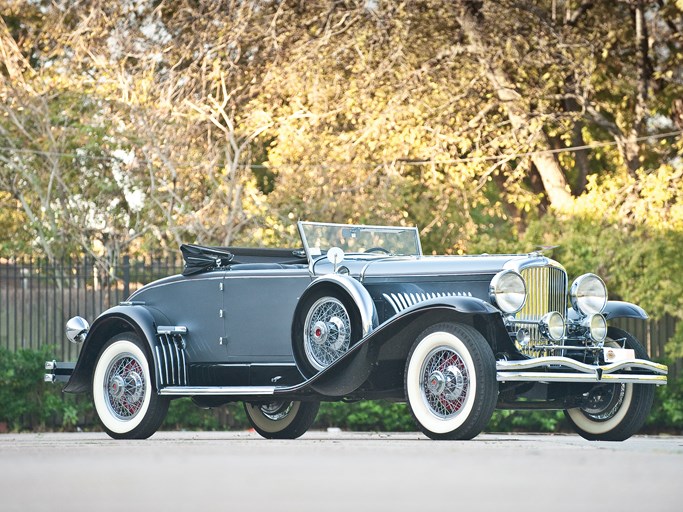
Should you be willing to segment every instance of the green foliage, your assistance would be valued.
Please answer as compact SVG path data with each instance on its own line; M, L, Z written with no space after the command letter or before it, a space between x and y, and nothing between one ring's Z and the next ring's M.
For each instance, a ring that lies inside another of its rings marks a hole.
M231 404L211 409L198 408L190 398L179 398L171 402L167 416L160 429L165 430L206 430L210 431L231 430L244 430L250 427L241 403Z
M511 410L496 410L491 420L485 430L488 432L553 432L566 431L568 426L561 411L533 411Z
M412 431L416 428L411 416L405 404L393 403L382 401L364 401L355 403L322 403L314 428L338 427L344 430L359 431Z
M646 424L646 428L653 432L669 432L679 434L683 431L683 374L676 379L670 381L667 386L658 387L656 391L655 404Z
M22 350L12 352L0 347L0 422L5 422L10 430L32 430L37 431L55 427L71 431L78 426L93 423L92 406L87 396L79 395L65 395L61 393L61 387L43 382L44 366L45 361L53 359L51 347L45 347L40 350Z

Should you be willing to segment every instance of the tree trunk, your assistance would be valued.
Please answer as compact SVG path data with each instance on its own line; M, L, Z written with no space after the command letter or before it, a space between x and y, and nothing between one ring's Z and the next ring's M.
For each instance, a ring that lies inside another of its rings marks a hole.
M493 87L499 99L505 107L512 127L515 132L521 134L528 131L531 124L530 116L523 104L521 97L504 71L497 66L490 57L487 47L480 36L482 29L475 13L471 11L471 4L460 5L458 16L458 21L469 41L471 49L476 55L484 71L486 77ZM548 199L552 207L558 211L565 212L571 210L574 202L564 172L553 154L540 152L532 154L531 159L541 178ZM545 133L538 129L535 133L531 133L531 141L535 148L542 151L550 148L549 142Z

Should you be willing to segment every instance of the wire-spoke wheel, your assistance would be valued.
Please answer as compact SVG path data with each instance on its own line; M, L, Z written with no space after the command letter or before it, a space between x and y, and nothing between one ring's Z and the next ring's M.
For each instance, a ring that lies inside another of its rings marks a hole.
M112 338L104 347L98 358L93 376L93 400L97 414L106 432L113 438L141 439L149 437L158 429L166 414L169 402L169 398L158 396L152 389L151 377L148 361L139 339L134 333L124 333Z
M498 392L495 369L495 361L490 346L479 332L469 326L451 323L434 325L426 330L417 338L406 361L405 376L405 390L409 408L421 430L431 439L471 439L481 432L490 419L496 404Z
M356 306L351 299L336 290L322 289L306 298L301 311L295 319L293 334L293 351L299 368L306 377L310 377L323 370L332 364L347 352L352 345L360 339L361 328L360 323L360 315Z
M308 312L304 325L304 347L308 361L318 370L324 369L346 352L350 346L351 330L351 324L350 317L346 309L339 299L327 296L319 299L314 303Z
M245 412L252 427L263 437L269 439L295 439L304 434L311 426L315 420L319 407L319 402L279 401L272 402L244 403Z
M642 384L605 384L594 388L588 393L581 407L565 410L565 416L576 432L587 440L620 441L626 440L642 428L649 414L654 398L654 386ZM620 347L624 339L627 347L633 349L637 358L648 359L647 353L638 340L629 333L614 327L609 327L607 340L604 346Z

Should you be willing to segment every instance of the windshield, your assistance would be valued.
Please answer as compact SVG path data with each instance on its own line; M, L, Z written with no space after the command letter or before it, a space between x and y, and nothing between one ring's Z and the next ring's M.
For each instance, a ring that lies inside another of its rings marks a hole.
M324 254L332 247L339 247L346 253L357 253L399 256L421 256L421 248L417 228L411 227L389 227L337 224L300 222L298 226L307 255L312 260Z

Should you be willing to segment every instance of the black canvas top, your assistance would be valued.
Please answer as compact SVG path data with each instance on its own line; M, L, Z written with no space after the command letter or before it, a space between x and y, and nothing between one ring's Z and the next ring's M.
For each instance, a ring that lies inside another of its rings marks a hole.
M187 276L222 268L248 264L266 264L299 265L308 263L302 250L254 248L222 247L211 247L188 244L184 244L180 247L185 263L182 274Z

